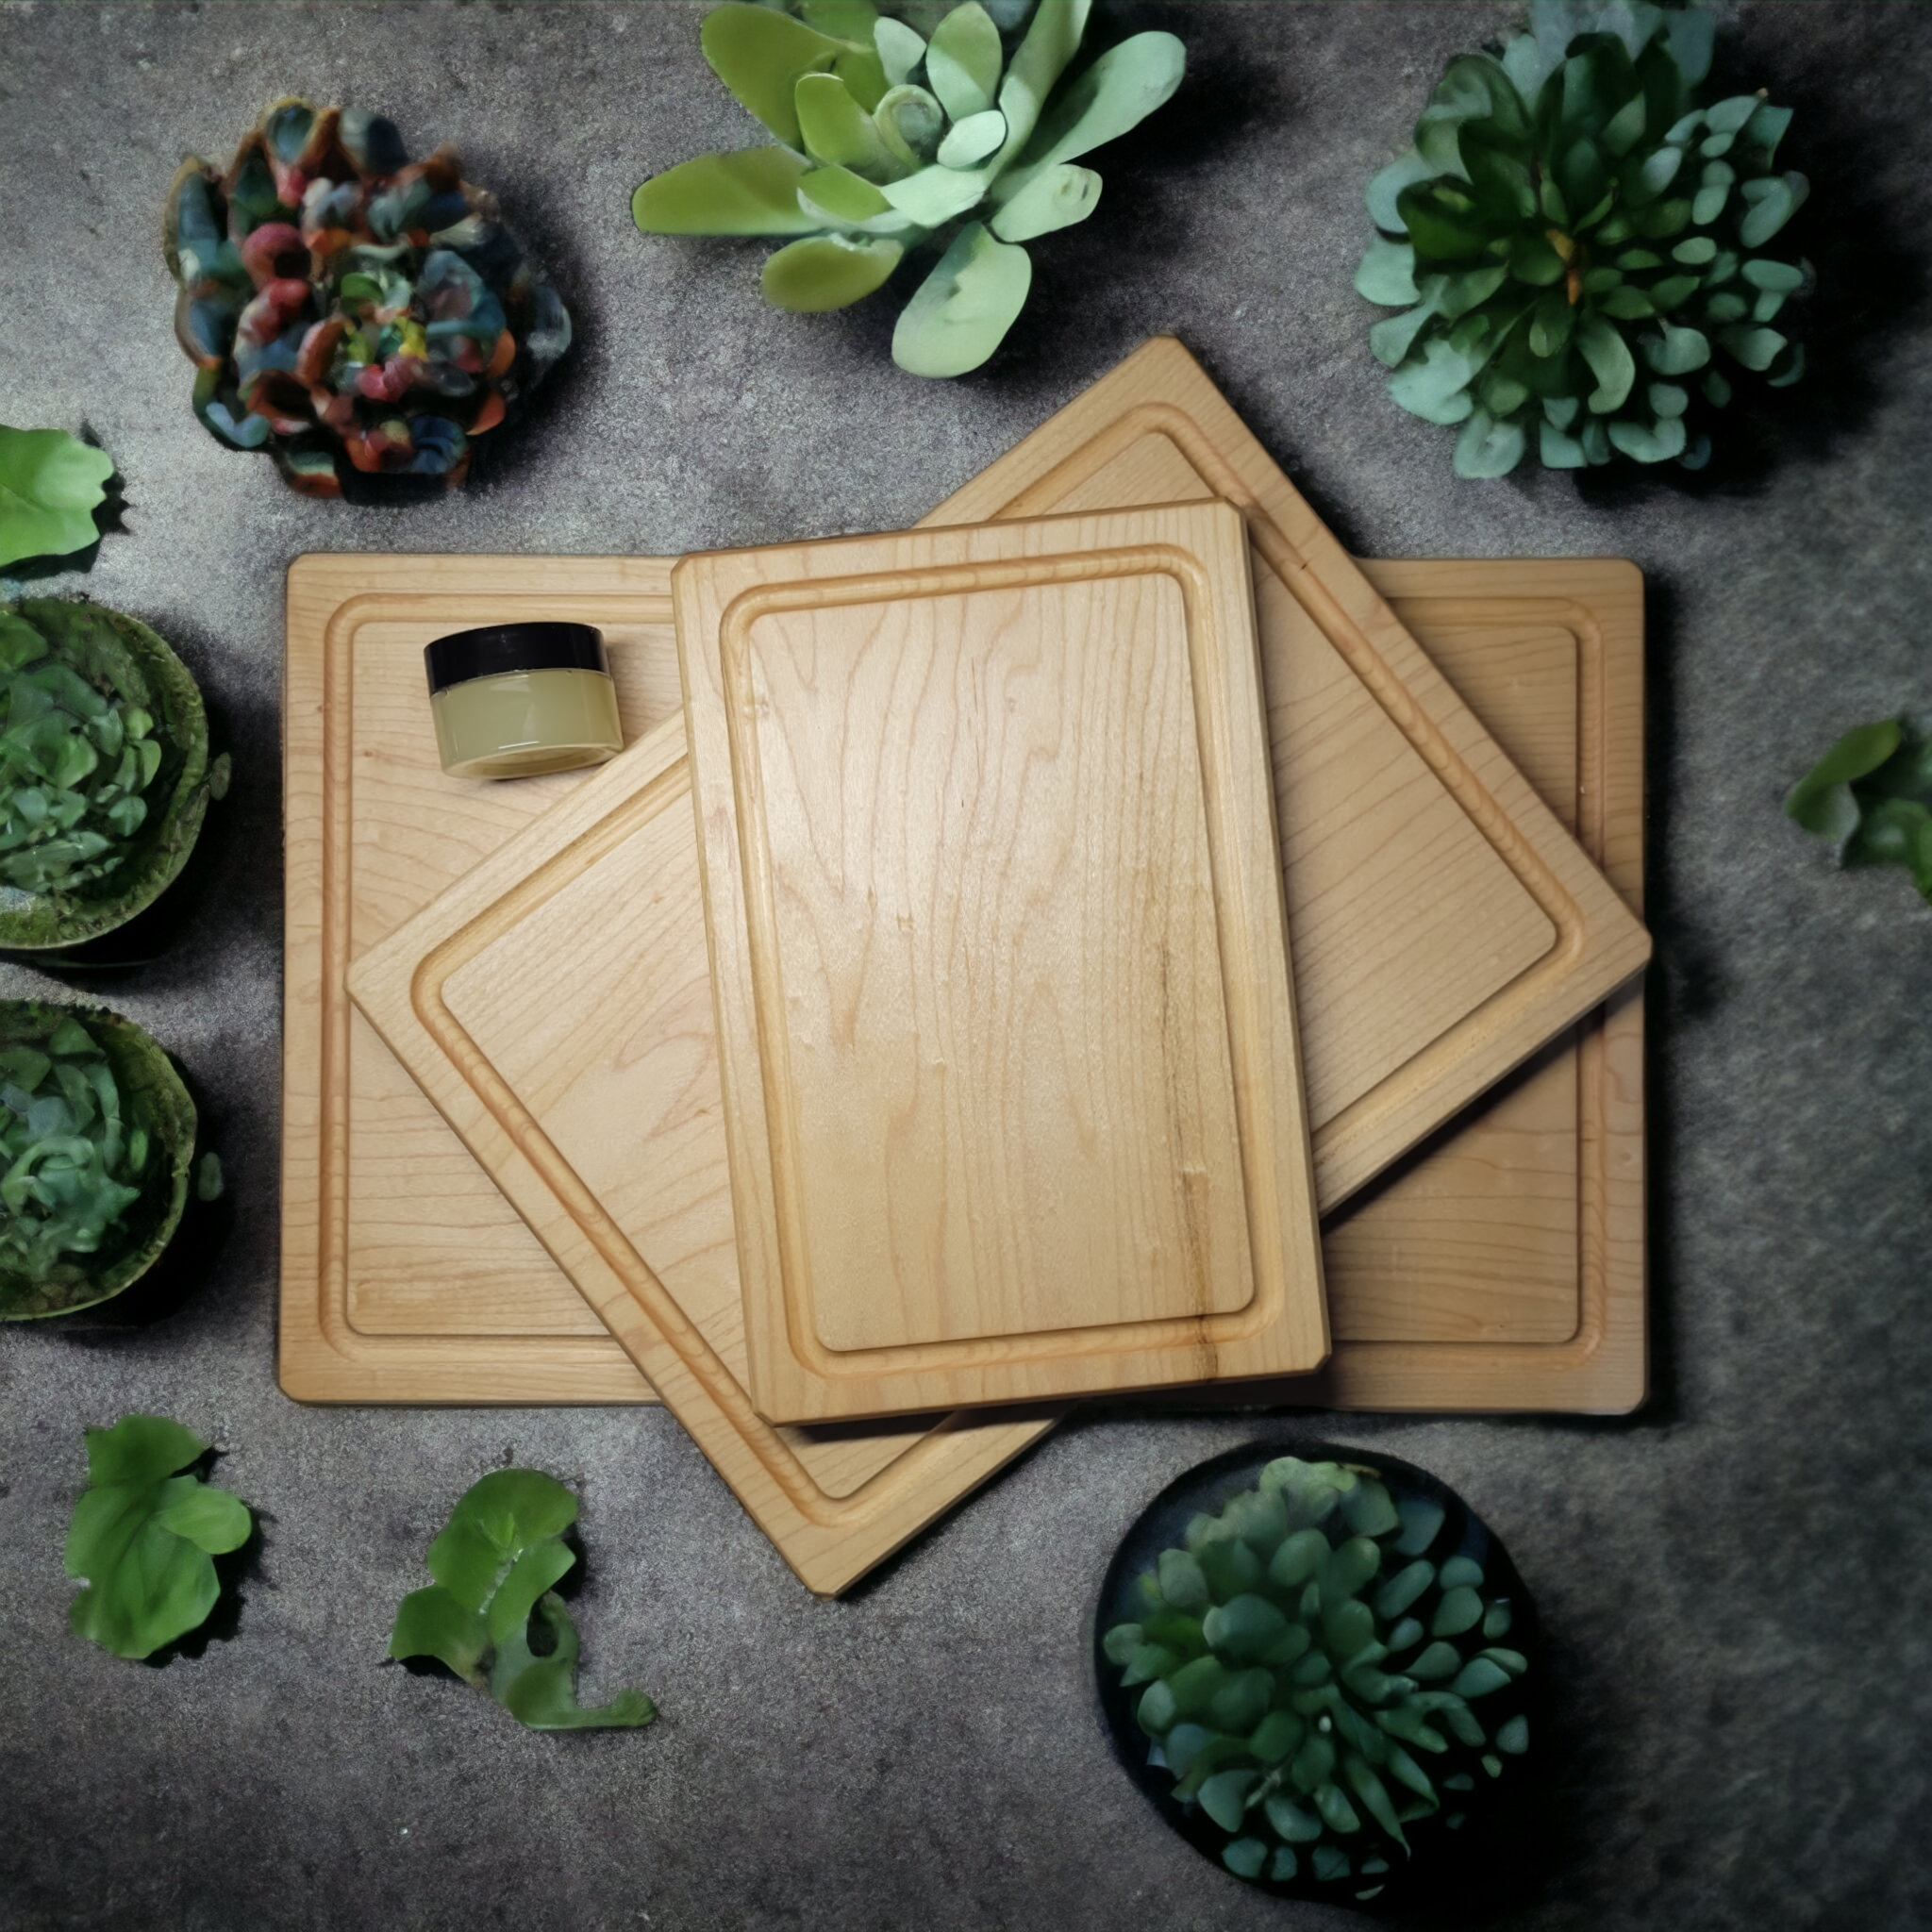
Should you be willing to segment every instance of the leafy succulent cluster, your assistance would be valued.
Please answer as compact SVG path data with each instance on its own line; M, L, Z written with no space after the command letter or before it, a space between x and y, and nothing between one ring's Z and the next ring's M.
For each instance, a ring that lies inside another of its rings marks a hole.
M1142 1614L1106 1632L1103 1647L1128 1687L1143 1686L1137 1715L1181 1802L1194 1802L1226 1837L1221 1859L1238 1876L1281 1884L1303 1876L1373 1899L1410 1848L1406 1827L1436 1813L1459 1829L1478 1780L1500 1777L1506 1757L1527 1750L1527 1718L1520 1709L1488 1728L1474 1705L1510 1686L1527 1668L1524 1654L1501 1645L1513 1622L1508 1600L1486 1590L1483 1567L1464 1555L1429 1556L1445 1524L1442 1506L1418 1497L1396 1502L1372 1472L1283 1456L1215 1516L1200 1515L1141 1581Z
M206 714L194 680L166 643L148 627L118 612L78 601L33 598L0 615L0 944L27 947L74 942L119 924L151 901L178 874L194 843L208 802L225 784L226 759L209 763Z
M1808 270L1762 253L1807 194L1807 178L1774 164L1791 112L1751 93L1699 106L1695 94L1709 67L1713 17L1700 7L1670 11L1641 0L1533 0L1529 30L1507 41L1497 58L1476 53L1453 59L1416 126L1414 146L1370 182L1367 206L1378 230L1355 284L1367 299L1405 309L1369 333L1396 402L1429 422L1462 425L1454 458L1458 475L1491 478L1514 469L1535 434L1542 463L1557 469L1606 463L1617 453L1647 464L1674 458L1694 469L1709 459L1708 433L1691 430L1694 379L1701 416L1731 400L1730 364L1786 386L1802 374L1803 349L1771 325Z
M348 475L406 474L458 486L466 477L475 439L507 420L570 344L571 320L558 295L526 262L491 196L465 181L449 148L412 164L394 124L377 115L289 99L272 105L225 174L192 157L170 188L163 232L167 261L179 285L175 333L197 370L195 412L219 441L240 449L271 451L288 482L307 495L338 496Z
M192 1104L159 1047L137 1027L114 1015L30 1002L0 1001L0 1319L59 1313L118 1293L149 1265L173 1231L186 1201L196 1124Z
M572 1729L642 1725L656 1718L655 1706L641 1692L627 1690L604 1707L584 1707L575 1699L578 1637L564 1604L552 1591L576 1561L563 1536L577 1518L577 1502L572 1491L547 1474L530 1469L505 1469L481 1478L459 1500L445 1529L430 1544L426 1561L436 1582L403 1598L389 1644L391 1658L435 1657L532 1729Z
M106 500L106 488L115 465L104 452L57 429L23 430L0 425L0 570L26 559L68 555L92 545L98 534L92 512Z
M76 1501L66 1544L65 1572L88 1584L69 1606L72 1627L120 1657L142 1658L200 1626L215 1606L221 1587L211 1557L240 1549L253 1532L253 1518L240 1498L188 1473L210 1446L174 1420L131 1414L109 1428L85 1431L91 1485Z
M698 156L641 185L632 200L636 224L648 233L791 237L765 263L761 284L768 303L799 313L842 308L879 289L911 251L942 249L896 323L892 358L912 375L960 375L987 360L1020 313L1030 291L1032 261L1022 244L1084 220L1098 203L1100 176L1074 159L1130 129L1171 96L1182 77L1186 52L1173 34L1144 31L1108 49L1061 90L1058 86L1083 42L1091 0L1041 0L1009 58L1001 34L1026 17L1025 0L902 8L907 18L881 16L870 0L798 0L799 18L762 5L723 5L706 17L701 39L707 59L736 98L776 137L778 146Z
M1839 740L1790 793L1786 811L1804 828L1832 841L1844 866L1902 864L1907 868L1921 895L1932 904L1932 735L1913 720L1901 718L1857 727Z

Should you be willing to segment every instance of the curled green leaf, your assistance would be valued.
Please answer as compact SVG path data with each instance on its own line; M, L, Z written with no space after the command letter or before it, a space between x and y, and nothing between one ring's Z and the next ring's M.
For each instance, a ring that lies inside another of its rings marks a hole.
M92 512L106 500L106 486L115 467L108 455L58 429L23 430L0 425L0 569L27 558L71 555L93 543L98 534Z

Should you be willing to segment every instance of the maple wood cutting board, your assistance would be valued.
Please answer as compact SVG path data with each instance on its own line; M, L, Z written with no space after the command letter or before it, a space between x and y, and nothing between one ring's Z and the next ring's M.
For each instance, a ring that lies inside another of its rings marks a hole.
M1310 1369L1327 1354L1320 1264L1243 521L1229 505L1209 502L728 551L687 558L673 573L753 1400L768 1420L818 1422ZM659 944L661 916L623 892L612 873L609 918L641 955ZM505 1000L478 1050L495 1060L516 1009ZM618 1134L633 1090L610 1089L603 1132ZM545 911L552 952L573 944L573 924Z
M628 738L681 708L664 562L655 560L450 558L431 578L424 558L307 558L291 578L287 674L288 876L280 1377L289 1394L312 1402L653 1403L652 1387L347 998L345 965L587 775L461 787L463 808L452 813L424 704L420 645L441 630L491 616L527 614L563 597L606 626ZM1625 1410L1642 1399L1644 1369L1641 991L1633 986L1327 1223L1325 1271L1335 1352L1319 1378L1245 1394L1363 1408ZM1364 572L1632 906L1641 910L1641 579L1628 563L1502 560L1362 563Z

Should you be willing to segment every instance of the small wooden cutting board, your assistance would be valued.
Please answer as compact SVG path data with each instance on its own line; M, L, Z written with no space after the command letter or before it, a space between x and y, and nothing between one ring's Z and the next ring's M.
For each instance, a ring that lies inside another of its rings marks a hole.
M754 1402L770 1421L816 1422L1307 1370L1327 1353L1319 1255L1243 521L1230 506L1210 502L694 555L673 571ZM613 895L608 917L647 947L653 922ZM549 947L568 948L572 926L552 917Z

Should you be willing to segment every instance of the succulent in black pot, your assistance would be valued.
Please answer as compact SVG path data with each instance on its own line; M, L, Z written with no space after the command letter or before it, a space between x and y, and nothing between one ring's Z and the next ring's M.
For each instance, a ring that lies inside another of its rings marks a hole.
M175 1235L189 1198L198 1129L197 1110L169 1056L142 1028L107 1009L8 999L0 1006L0 1321L63 1314L116 1297L150 1270Z
M126 924L151 905L181 872L194 847L209 801L225 786L226 759L210 760L208 719L195 680L169 645L148 626L122 613L79 600L42 598L0 608L0 690L6 704L0 729L0 949L37 952L75 948Z
M1103 1710L1122 1761L1168 1822L1233 1874L1274 1892L1363 1907L1464 1910L1495 1889L1494 1866L1513 1860L1530 1830L1531 1765L1544 1728L1534 1607L1500 1542L1450 1489L1409 1463L1367 1452L1307 1442L1247 1446L1190 1472L1150 1505L1117 1552L1104 1584L1094 1637Z

